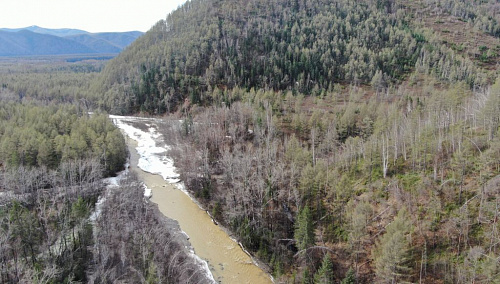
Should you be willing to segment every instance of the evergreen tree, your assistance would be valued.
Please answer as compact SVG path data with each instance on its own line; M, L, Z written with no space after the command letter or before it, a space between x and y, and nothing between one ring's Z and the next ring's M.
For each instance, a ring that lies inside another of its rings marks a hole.
M383 283L396 283L408 277L411 273L411 267L409 266L410 256L409 251L410 245L407 236L410 231L410 222L408 213L404 207L386 228L386 232L377 243L376 247L373 252L376 276Z
M321 266L316 273L314 279L314 283L317 284L329 284L334 283L333 270L333 264L331 260L331 256L327 253L323 258Z
M306 205L300 212L297 219L295 226L295 231L294 235L297 245L298 250L303 250L315 244L314 226L311 213L309 207Z
M351 267L346 274L345 278L341 281L341 284L355 284L356 282L356 278L354 270Z

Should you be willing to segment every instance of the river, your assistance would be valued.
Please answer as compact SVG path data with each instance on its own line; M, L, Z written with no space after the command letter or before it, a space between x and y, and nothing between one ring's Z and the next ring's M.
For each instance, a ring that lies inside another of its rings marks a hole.
M215 279L220 283L272 283L271 277L261 269L225 231L214 223L209 215L196 204L182 189L182 185L179 181L172 162L165 155L168 147L162 142L161 135L157 133L156 128L157 120L129 117L111 116L114 122L124 132L131 155L130 160L131 170L135 171L147 187L147 194L152 194L151 201L157 204L160 210L165 216L177 220L182 230L189 236L189 240L197 256L206 261Z

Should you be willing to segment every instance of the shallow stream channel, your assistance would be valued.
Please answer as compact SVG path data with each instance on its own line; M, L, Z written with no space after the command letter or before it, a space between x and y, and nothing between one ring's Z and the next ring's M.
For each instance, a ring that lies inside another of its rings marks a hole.
M186 192L173 165L173 161L165 155L170 146L165 145L162 135L158 133L157 128L159 121L153 118L146 118L115 116L109 116L122 131L130 151L130 169L136 172L139 178L145 185L145 196L151 196L151 201L157 204L161 212L166 216L177 221L194 249L195 254L207 263L214 278L219 283L272 283L271 277L261 269L253 259L219 226L215 224L211 218Z

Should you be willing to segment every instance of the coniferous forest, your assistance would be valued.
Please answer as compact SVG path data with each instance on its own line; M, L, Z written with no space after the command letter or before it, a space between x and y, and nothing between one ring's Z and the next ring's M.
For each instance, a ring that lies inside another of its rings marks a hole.
M154 250L166 233L160 229L165 221L159 213L151 213L144 203L126 207L140 210L132 214L116 209L105 211L110 220L127 220L138 229L125 228L123 224L89 223L88 218L102 189L101 177L113 175L123 167L127 153L124 140L103 113L166 117L162 132L172 147L170 151L184 183L197 200L255 256L265 264L277 283L500 283L500 135L500 5L497 1L433 0L370 0L358 1L336 0L193 0L185 3L109 62L85 61L75 64L66 63L11 65L8 61L0 66L0 150L2 199L0 244L2 281L62 282L78 281L100 283L131 279L136 282L160 283L183 282L182 276L165 267L164 257ZM132 180L112 197L110 206L143 201L133 194L138 185ZM141 211L151 215L149 222L141 222ZM122 229L132 235L113 238ZM103 247L101 251L89 251L90 245ZM130 232L145 232L142 239ZM93 232L108 234L93 239ZM193 268L179 266L179 270L188 271Z

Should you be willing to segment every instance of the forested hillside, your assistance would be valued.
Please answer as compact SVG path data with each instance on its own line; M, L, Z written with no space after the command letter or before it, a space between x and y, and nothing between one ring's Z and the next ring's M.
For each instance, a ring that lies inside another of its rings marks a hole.
M187 96L194 103L210 103L213 99L212 90L237 87L279 90L291 89L304 94L316 93L333 88L334 83L343 82L369 83L375 77L381 81L398 79L414 66L419 54L419 42L425 41L424 36L408 29L404 13L391 12L392 4L387 2L360 4L350 1L334 1L327 4L317 1L191 1L159 23L143 38L108 66L104 73L104 86L110 87L122 83L124 79L130 84L128 94L121 94L114 100L126 101L125 109L135 111L162 112L173 109ZM134 60L127 60L132 54ZM105 99L112 99L109 93Z
M109 64L103 73L101 91L107 92L101 104L117 112L143 111L157 113L174 110L187 97L192 103L207 104L219 100L218 91L238 87L248 89L292 90L296 93L319 95L333 89L336 84L371 84L379 90L402 81L415 69L450 82L464 81L471 87L495 80L478 70L474 60L479 59L485 63L494 63L498 52L498 25L491 12L499 8L493 4L474 5L469 1L365 1L360 3L349 1L333 1L326 3L318 1L209 1L190 1L154 26L148 33ZM480 31L476 38L492 39L479 46L474 42L463 42L463 29ZM435 35L436 31L457 36L457 42L446 41ZM440 28L456 21L460 22L451 31Z
M426 1L370 0L248 1L193 0L174 11L105 67L94 92L104 94L98 105L116 113L172 114L184 119L180 128L173 124L165 129L165 136L182 145L171 152L188 187L221 223L231 229L247 248L271 266L277 281L287 283L399 283L403 282L438 283L498 283L500 279L498 218L500 166L500 84L498 65L500 46L499 4L495 1L432 0Z

